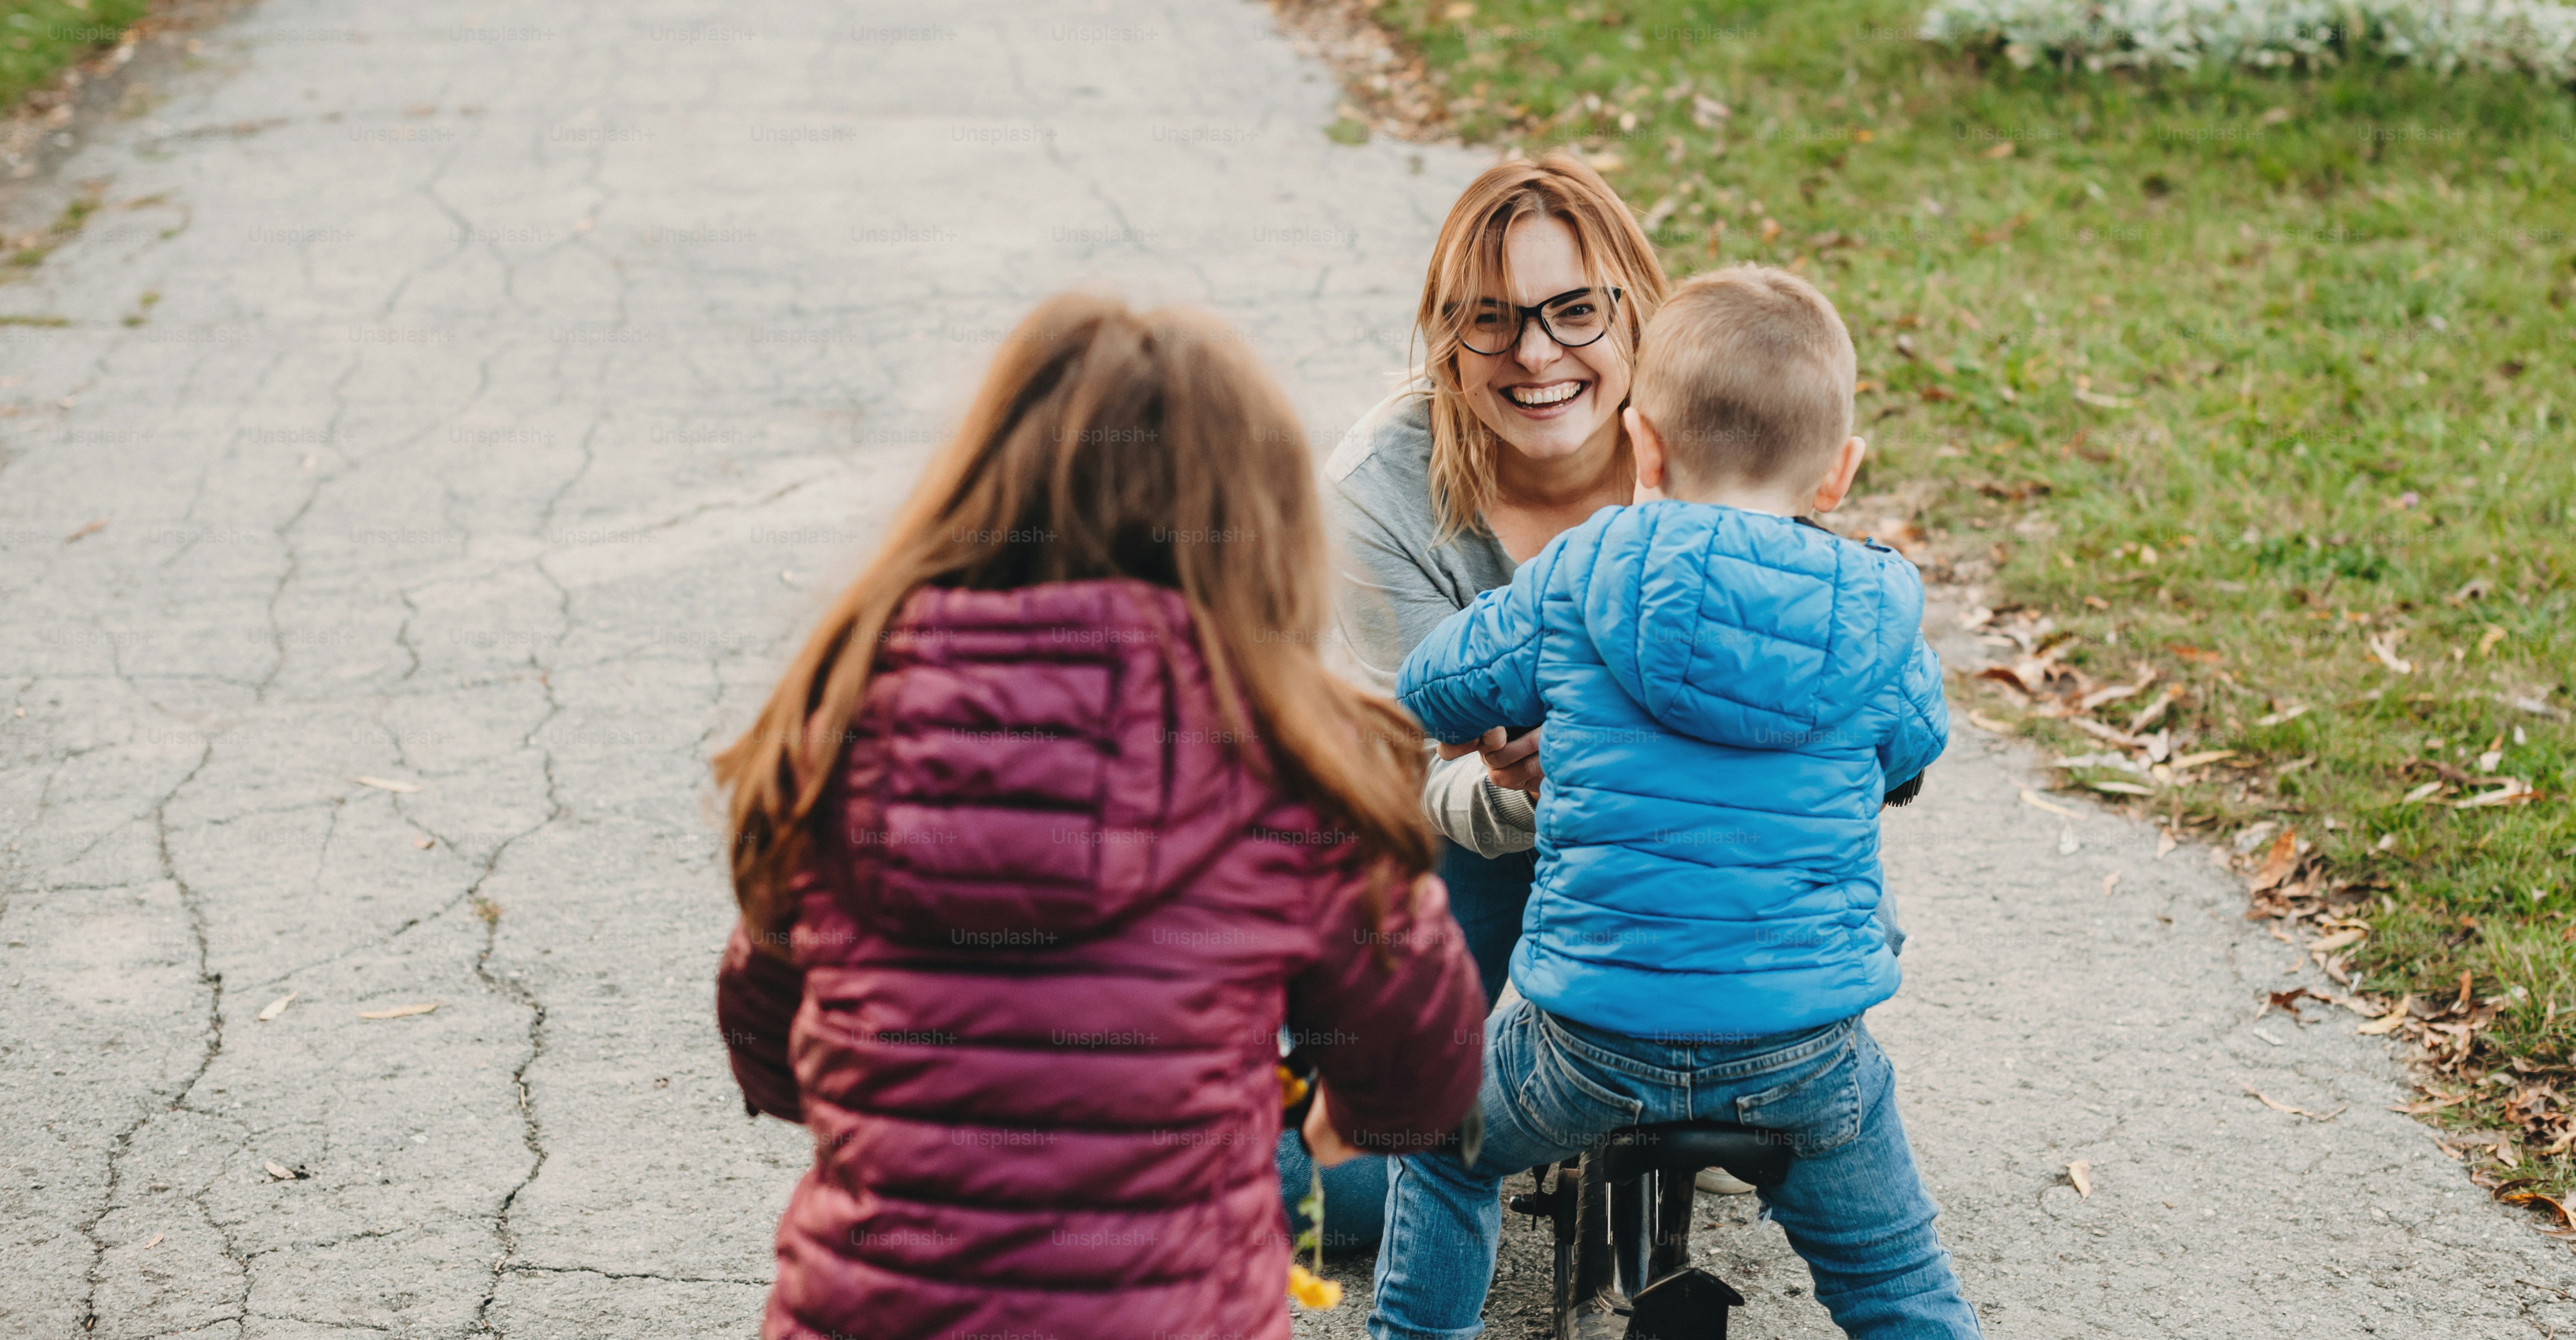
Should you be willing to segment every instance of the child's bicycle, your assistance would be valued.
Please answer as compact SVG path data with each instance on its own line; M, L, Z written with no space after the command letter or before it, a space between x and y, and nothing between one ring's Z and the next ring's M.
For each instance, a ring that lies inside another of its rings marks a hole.
M1793 1153L1781 1135L1725 1122L1691 1121L1617 1128L1592 1148L1559 1164L1531 1169L1536 1189L1510 1198L1512 1211L1550 1220L1554 1238L1554 1281L1551 1299L1555 1340L1725 1340L1730 1309L1746 1304L1743 1296L1714 1273L1688 1264L1694 1181L1699 1170L1715 1166L1758 1188L1776 1187L1787 1174Z

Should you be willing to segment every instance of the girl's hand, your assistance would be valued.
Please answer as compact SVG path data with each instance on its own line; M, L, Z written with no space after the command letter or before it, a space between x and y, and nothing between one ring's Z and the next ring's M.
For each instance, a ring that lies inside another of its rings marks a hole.
M1359 1151L1343 1141L1327 1115L1327 1095L1319 1085L1306 1115L1302 1129L1306 1146L1315 1164L1320 1167L1333 1167L1358 1157Z

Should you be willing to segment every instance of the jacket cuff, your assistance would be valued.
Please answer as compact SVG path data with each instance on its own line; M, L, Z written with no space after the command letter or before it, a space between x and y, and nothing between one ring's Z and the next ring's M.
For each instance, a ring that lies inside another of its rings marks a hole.
M788 1055L787 1034L802 1002L804 974L800 968L754 948L738 922L727 945L718 977L716 1012L734 1074L749 1106L791 1122L802 1122L801 1093Z

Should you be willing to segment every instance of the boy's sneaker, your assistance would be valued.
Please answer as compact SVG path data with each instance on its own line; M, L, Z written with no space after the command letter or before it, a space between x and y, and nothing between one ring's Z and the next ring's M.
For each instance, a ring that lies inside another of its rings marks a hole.
M1720 1195L1737 1195L1750 1193L1756 1190L1754 1186L1735 1177L1722 1168L1712 1167L1699 1170L1693 1183L1698 1191Z

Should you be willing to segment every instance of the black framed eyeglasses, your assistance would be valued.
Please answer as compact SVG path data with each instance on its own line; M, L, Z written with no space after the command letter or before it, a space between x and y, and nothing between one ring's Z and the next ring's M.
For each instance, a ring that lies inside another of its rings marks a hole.
M1536 305L1522 306L1490 298L1480 299L1463 313L1452 318L1461 346L1484 356L1504 355L1518 346L1529 321L1535 317L1544 332L1563 349L1581 348L1599 340L1609 331L1622 290L1615 288L1596 290L1588 286L1561 293Z

